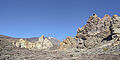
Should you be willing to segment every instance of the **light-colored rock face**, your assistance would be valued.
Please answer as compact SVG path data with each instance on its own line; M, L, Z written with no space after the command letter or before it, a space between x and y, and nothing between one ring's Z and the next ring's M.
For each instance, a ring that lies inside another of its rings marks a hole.
M26 43L28 42L26 40L20 39L14 44L18 47L23 48L27 48Z
M102 18L97 17L95 13L94 15L89 18L87 24L81 28L78 28L78 29L77 33L76 38L84 40L84 43L81 43L85 45L83 46L90 47L91 47L99 43L104 39L108 37L111 33L110 29L111 25L111 21L112 21L111 17L108 15L106 15Z
M113 36L112 37L113 39L120 38L120 17L116 15L114 15L112 19L113 19L112 24L112 29L113 31L112 32Z
M20 39L16 41L16 43L15 41L13 45L17 46L15 47L24 48L33 48L35 45L35 43L30 42L26 40Z
M46 49L54 46L53 45L46 37L43 41L44 36L41 40L41 38L37 41L37 45L39 42L40 46L38 47L43 47L41 48Z
M115 15L115 17L114 15L112 19L113 19L112 25L112 29L116 29L118 31L119 30L120 31L119 28L120 30L120 17ZM114 33L114 32L113 31L113 33ZM118 32L118 33L119 33L119 32Z
M63 41L60 45L60 49L61 49L65 50L63 49L74 48L72 47L71 46L71 41L73 41L73 40L77 42L73 44L75 45L74 46L78 49L78 48L80 49L91 48L97 46L95 45L99 45L101 44L105 41L112 40L120 40L120 17L116 15L115 15L112 17L108 16L110 15L106 15L102 18L100 18L95 14L92 15L94 16L91 16L88 20L86 25L81 28L78 28L77 33L75 37L71 39L67 39ZM113 39L116 38L118 39Z
M43 36L41 36L38 41L32 42L26 40L20 39L13 43L13 45L15 45L17 47L22 48L26 48L34 50L37 49L48 49L52 47L53 47L53 45L48 39Z
M69 35L64 41L60 43L60 47L59 48L60 50L64 50L74 48L76 48L77 44L76 46L77 43L78 42L71 37Z
M87 24L84 26L83 27L81 30L83 33L84 34L91 35L95 35L102 32L105 32L106 30L109 31L109 29L111 18L109 15L105 15L102 19L96 16L91 16L88 20ZM108 32L108 34L109 34L109 33Z
M113 33L115 33L118 34L116 33L120 34L120 28L114 28L113 31Z

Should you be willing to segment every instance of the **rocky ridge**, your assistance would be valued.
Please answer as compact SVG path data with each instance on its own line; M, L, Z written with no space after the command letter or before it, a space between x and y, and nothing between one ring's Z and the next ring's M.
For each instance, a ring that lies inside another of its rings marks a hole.
M106 15L102 18L100 18L95 14L92 15L94 16L90 16L88 20L86 26L85 24L82 28L78 28L77 33L75 37L68 40L68 36L64 41L63 39L63 43L62 41L60 45L60 50L67 50L71 49L71 47L73 48L72 49L87 50L97 47L101 46L101 48L106 46L115 45L119 45L120 43L119 39L120 41L120 17L116 15L115 15L112 17L108 16L110 15ZM73 47L71 46L75 46Z
M7 36L1 35L0 36L0 40L6 40L10 42L10 44L11 42L13 46L20 48L26 48L30 50L38 50L45 49L49 49L54 47L54 49L58 48L58 45L56 45L60 43L60 41L55 38L51 37L47 38L49 37L44 37L44 35L40 36L42 37L30 38L15 38ZM54 42L56 43L53 43Z
M38 40L34 41L31 42L31 41L28 41L28 39L26 40L25 39L19 39L19 40L13 42L13 45L15 45L16 47L19 47L19 48L27 48L33 50L49 49L55 46L54 44L56 43L50 42L53 41L53 39L48 39L48 37L44 37L44 35L42 35L40 38L38 38ZM54 40L55 42L56 40ZM52 40L50 41L50 40ZM58 43L60 43L58 42ZM49 37L50 38L50 37ZM53 45L54 45L54 46ZM57 47L56 48L57 48Z

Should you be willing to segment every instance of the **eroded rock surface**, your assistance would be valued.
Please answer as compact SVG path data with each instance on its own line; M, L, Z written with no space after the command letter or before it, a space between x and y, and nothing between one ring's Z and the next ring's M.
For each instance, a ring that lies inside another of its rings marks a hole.
M50 41L45 37L43 35L38 39L40 40L32 42L22 39L20 39L14 42L13 41L13 45L15 45L17 47L22 48L26 48L34 50L44 49L48 49L54 46L53 45L51 42L52 41Z
M75 38L73 38L69 36L64 40L64 41L60 43L60 50L64 50L74 48L76 48L77 44L77 41L73 39Z
M112 38L113 38L117 39L115 38L119 39L120 37L120 17L116 15L114 15L112 19L113 19L112 24L112 35L113 33Z
M92 15L94 16L90 16L88 20L86 26L85 24L82 28L78 28L76 36L68 41L65 40L61 43L60 48L61 46L64 50L64 47L66 50L66 46L70 47L72 46L68 46L68 45L72 44L68 42L71 41L75 41L77 42L73 44L76 46L73 46L77 48L75 49L90 49L95 47L99 45L105 44L107 42L113 43L115 42L110 42L111 41L115 41L115 39L118 40L120 40L120 18L119 16L115 15L112 17L108 16L110 15L106 15L102 18L100 18L95 14ZM64 42L65 41L67 42Z

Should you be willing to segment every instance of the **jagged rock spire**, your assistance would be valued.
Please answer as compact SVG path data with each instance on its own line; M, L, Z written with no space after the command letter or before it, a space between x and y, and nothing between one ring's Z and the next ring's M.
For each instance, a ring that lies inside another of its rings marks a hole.
M88 23L90 23L96 20L97 21L101 19L95 14L92 15L94 16L90 16L87 22Z
M45 40L45 38L43 34L39 39L40 40Z
M109 20L111 20L111 16L107 14L105 14L103 18L104 19L109 18Z
M119 16L115 14L114 16L113 14L113 17L117 17Z
M119 20L120 18L118 15L113 15L112 19L115 20L115 19Z
M110 15L106 14L105 13L104 17L110 17Z
M80 33L81 32L81 28L78 28L77 31L77 33Z
M71 36L67 36L66 41L67 39L70 40L73 38Z
M95 14L93 14L93 17L97 17L97 15Z

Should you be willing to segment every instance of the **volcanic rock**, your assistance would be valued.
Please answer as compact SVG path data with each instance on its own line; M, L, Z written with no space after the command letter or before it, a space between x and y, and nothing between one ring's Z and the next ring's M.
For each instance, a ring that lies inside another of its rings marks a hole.
M86 26L85 24L82 28L78 28L76 36L70 40L70 38L68 42L68 40L63 40L63 41L60 46L61 47L63 48L64 46L67 50L68 46L69 48L71 47L70 45L71 43L69 41L73 40L77 43L74 43L74 46L76 46L76 48L82 49L91 48L95 47L95 46L103 44L105 41L113 40L113 38L120 37L120 28L119 30L120 26L120 17L116 15L115 15L112 17L108 16L110 15L106 15L102 18L100 18L95 14L92 15L94 16L90 16L88 20Z
M76 46L77 42L74 38L73 38L69 36L64 40L64 41L60 43L60 47L59 48L60 50L64 50L72 48L76 48L77 44Z
M51 48L52 46L53 48L53 44L46 38L42 35L39 39L40 40L32 42L22 39L20 39L14 42L13 41L13 45L15 45L17 47L22 48L26 48L34 50L47 49Z

